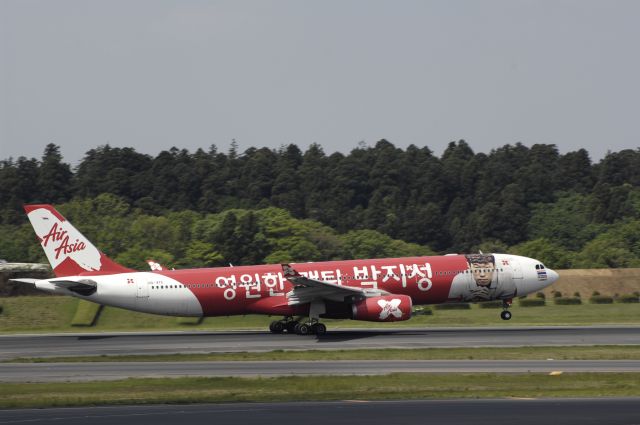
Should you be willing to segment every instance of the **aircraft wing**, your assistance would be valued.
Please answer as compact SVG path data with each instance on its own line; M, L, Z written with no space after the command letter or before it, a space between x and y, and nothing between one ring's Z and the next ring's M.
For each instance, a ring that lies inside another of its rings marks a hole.
M383 295L387 295L387 292L375 289L345 286L334 283L312 279L300 274L290 264L282 264L283 274L284 278L294 285L294 289L286 294L289 305L304 304L320 299L326 299L341 302L345 302L347 298L365 298Z

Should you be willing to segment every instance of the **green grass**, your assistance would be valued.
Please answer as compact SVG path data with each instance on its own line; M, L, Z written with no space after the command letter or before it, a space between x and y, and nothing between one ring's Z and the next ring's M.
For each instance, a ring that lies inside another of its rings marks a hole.
M580 373L551 376L544 374L494 374L486 373L464 374L416 374L412 373L377 376L331 376L309 377L245 378L188 378L166 379L134 379L81 383L3 383L0 387L0 408L19 408L34 407L164 403L247 402L259 402L317 400L345 400L473 398L522 397L569 397L640 396L640 373Z
M72 326L82 326L89 327L94 325L99 316L101 310L103 306L99 304L94 303L82 300L81 299L78 303L76 311L71 323Z
M180 325L198 326L202 323L203 319L202 317L180 317L176 318L176 323Z
M560 306L552 305L536 308L519 307L515 304L512 308L513 318L509 321L504 321L499 318L499 310L481 308L473 304L471 310L435 310L432 315L416 316L406 322L384 323L344 320L323 320L329 329L350 328L383 328L461 326L494 326L507 327L537 325L578 325L601 324L640 324L640 304L590 305ZM176 324L175 319L126 311L108 306L103 312L99 321L95 327L96 330L127 330L186 329ZM188 326L192 329L208 330L251 329L267 330L269 322L280 318L256 315L215 317L206 317L199 326Z
M71 321L76 311L78 303L78 299L70 297L36 296L26 296L22 297L14 297L2 298L2 304L4 307L4 311L0 318L0 333L31 332L44 332L66 330L71 330Z
M103 330L106 331L131 330L152 330L165 329L172 330L185 328L184 326L180 326L176 317L168 316L163 316L141 313L131 311L107 306L103 310L100 319L93 328L97 331Z
M415 316L407 322L384 323L343 320L325 320L329 330L339 328L385 328L459 326L489 326L510 327L519 326L546 325L640 324L640 304L618 304L600 305L584 304L567 306L559 305L550 305L534 308L524 308L517 305L512 306L513 318L509 321L500 320L498 309L485 309L473 304L471 310L434 310L432 315ZM0 333L71 331L81 331L84 329L71 327L71 323L78 305L78 299L67 297L24 296L1 299L5 310L0 316ZM178 320L174 317L167 317L134 312L112 307L105 307L92 330L99 331L141 331L198 329L204 330L253 329L266 330L270 321L280 318L256 315L206 318L198 325L190 321Z
M602 345L596 346L497 347L459 348L392 349L315 350L296 351L286 350L279 350L268 352L256 352L189 354L148 355L84 356L29 358L19 358L4 361L8 363L92 362L167 362L204 361L243 361L302 360L306 361L321 360L486 360L544 360L548 359L563 360L640 360L640 345Z

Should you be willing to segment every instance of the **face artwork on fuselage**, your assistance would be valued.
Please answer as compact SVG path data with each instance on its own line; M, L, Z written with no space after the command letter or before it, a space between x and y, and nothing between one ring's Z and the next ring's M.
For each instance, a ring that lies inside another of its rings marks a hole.
M477 254L469 254L465 255L472 278L473 282L471 284L470 292L465 298L472 301L480 301L492 299L490 291L492 280L494 275L495 259L493 255Z
M449 300L454 301L458 301L473 302L512 298L516 295L516 287L513 281L510 270L506 268L499 270L496 266L495 256L491 254L466 254L467 268L465 273L457 274L454 278L451 285L449 296Z
M474 280L477 285L483 287L489 287L491 283L494 271L495 265L492 261L478 262L470 262L468 258L468 260L470 269ZM485 256L488 257L494 257L492 256Z

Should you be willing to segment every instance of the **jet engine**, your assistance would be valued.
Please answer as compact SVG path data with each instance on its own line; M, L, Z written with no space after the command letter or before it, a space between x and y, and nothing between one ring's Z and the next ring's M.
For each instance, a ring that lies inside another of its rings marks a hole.
M412 301L410 297L406 295L389 295L387 296L380 296L363 299L352 304L352 319L357 320L381 322L402 321L410 319L412 311Z

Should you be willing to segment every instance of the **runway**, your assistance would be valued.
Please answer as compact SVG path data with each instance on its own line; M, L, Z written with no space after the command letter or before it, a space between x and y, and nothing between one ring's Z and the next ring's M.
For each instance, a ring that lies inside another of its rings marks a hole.
M206 377L253 376L330 375L379 375L397 372L414 373L463 373L482 372L505 373L524 373L528 372L547 373L552 371L573 372L640 372L640 360L550 360L546 361L520 360L422 360L292 361L223 361L201 362L116 362L72 363L8 363L0 364L0 382L54 382L112 380L129 378L162 377ZM283 353L283 360L287 356Z
M348 425L365 422L369 425L387 425L391 424L422 425L429 423L452 425L468 424L481 425L499 425L503 424L534 425L545 423L568 425L608 424L612 425L640 423L640 398L606 398L602 399L551 399L529 400L500 399L484 400L438 400L350 402L246 403L207 405L167 405L40 409L0 410L0 424L31 423L41 425L53 424L82 425L89 423L100 425L131 423L142 425L184 424L197 425L203 424L230 425L253 423L288 425L327 425Z
M152 333L102 333L0 336L0 361L17 357L30 357L98 355L155 354L192 353L326 349L463 347L493 346L498 347L522 346L585 345L640 345L640 326L595 326L591 327L454 328L434 328L343 330L334 330L322 337L283 334L275 335L268 332L174 332Z

